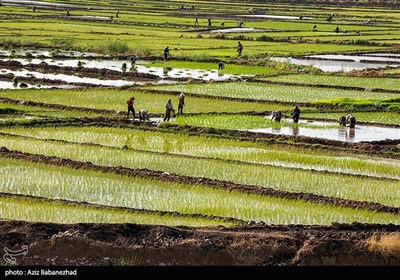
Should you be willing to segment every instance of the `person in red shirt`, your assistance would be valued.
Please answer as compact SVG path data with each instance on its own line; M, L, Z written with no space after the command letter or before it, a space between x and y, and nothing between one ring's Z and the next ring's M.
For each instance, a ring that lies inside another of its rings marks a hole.
M128 104L127 118L129 118L129 113L132 112L133 116L133 121L135 118L135 110L133 106L135 98L133 97L132 97L128 99L126 103Z

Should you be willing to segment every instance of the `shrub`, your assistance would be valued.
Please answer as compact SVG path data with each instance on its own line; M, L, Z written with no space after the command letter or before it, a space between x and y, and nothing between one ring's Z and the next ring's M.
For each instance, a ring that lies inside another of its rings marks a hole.
M258 41L273 42L274 40L274 38L266 35L262 35L262 36L257 38L256 40Z

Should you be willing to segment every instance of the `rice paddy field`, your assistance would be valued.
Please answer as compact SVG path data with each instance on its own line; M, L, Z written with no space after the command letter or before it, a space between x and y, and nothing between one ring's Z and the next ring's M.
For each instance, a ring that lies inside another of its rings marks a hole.
M24 1L1 1L0 14L0 219L7 220L64 224L79 223L98 223L231 228L253 224L271 225L328 226L338 223L400 225L400 53L400 7L396 4L373 7L347 4L340 7L334 4L262 3L258 1L78 1L46 1L31 3ZM351 114L357 119L355 127L341 126L337 118ZM127 111L127 99L134 97L135 116ZM301 108L300 121L295 123L292 118L294 106ZM171 120L165 119L167 100L172 100ZM183 92L185 96L183 112L178 111L178 98ZM271 118L275 111L282 112L282 120L277 122ZM149 111L144 121L139 115L141 108ZM236 51L239 40L243 46L242 54Z

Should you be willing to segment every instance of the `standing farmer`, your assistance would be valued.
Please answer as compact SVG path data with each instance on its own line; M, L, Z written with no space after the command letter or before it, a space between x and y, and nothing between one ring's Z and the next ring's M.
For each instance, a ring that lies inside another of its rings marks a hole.
M173 110L173 108L172 103L170 98L165 104L165 115L163 121L169 121L170 119L171 113Z
M243 46L239 40L237 47L238 56L241 56L242 50L243 50Z
M169 46L167 46L164 50L164 59L167 60L168 60L169 54Z
M185 104L184 102L185 96L186 95L182 92L181 92L178 98L178 114L183 114L183 108Z
M128 104L127 118L129 118L129 113L132 112L133 116L133 121L135 118L135 110L133 105L134 103L135 98L133 97L132 97L128 99L126 103Z
M294 123L298 123L300 114L300 108L299 110L298 105L296 105L291 115L293 119Z

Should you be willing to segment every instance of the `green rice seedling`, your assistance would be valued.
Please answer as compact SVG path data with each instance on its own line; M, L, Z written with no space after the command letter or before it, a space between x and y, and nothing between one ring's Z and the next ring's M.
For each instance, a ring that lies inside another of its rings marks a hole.
M241 192L207 188L200 186L168 182L110 174L105 174L93 171L85 171L36 163L29 163L21 160L1 159L0 169L3 175L0 181L0 189L4 192L63 199L75 201L85 201L105 205L165 211L176 211L182 214L190 214L199 213L205 215L214 215L224 217L233 217L245 220L263 221L269 224L329 224L333 222L348 223L354 222L383 223L399 224L400 216L384 213L377 213L372 211L333 206L307 202L247 194Z
M0 197L1 218L6 219L19 220L37 222L66 223L124 223L147 224L173 226L216 226L220 225L227 226L231 226L235 225L234 223L187 216L168 214L147 213L142 211L122 209L113 209L101 208L88 205L78 205L70 203L57 201L44 201L38 198L10 197Z
M98 165L111 166L121 166L135 169L139 168L160 171L188 176L228 181L240 184L252 185L266 187L293 192L302 192L347 199L380 203L384 205L399 207L400 187L400 181L388 180L384 178L365 178L343 174L332 174L309 170L285 168L278 166L253 165L246 163L235 162L170 154L172 146L167 137L162 145L163 153L146 152L120 148L98 147L89 145L73 144L24 139L17 137L1 136L0 145L12 150L17 150L30 153L61 157L83 162L91 162Z

